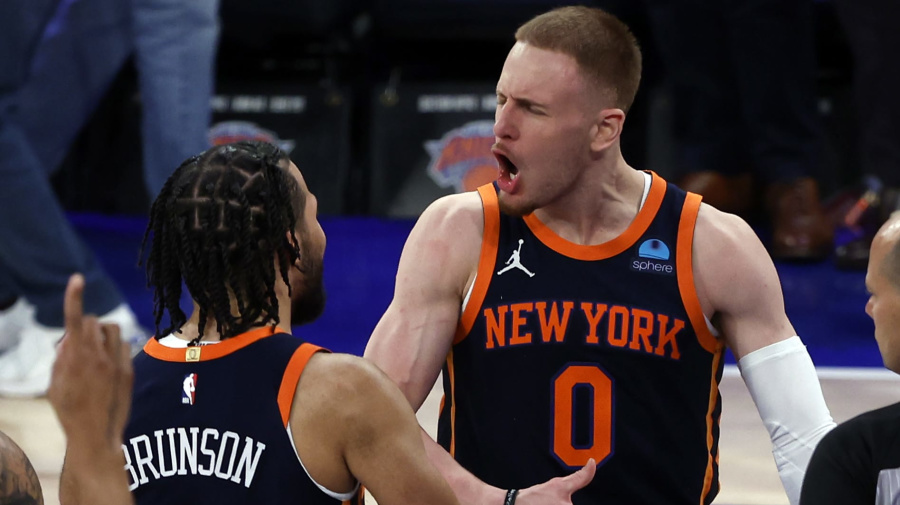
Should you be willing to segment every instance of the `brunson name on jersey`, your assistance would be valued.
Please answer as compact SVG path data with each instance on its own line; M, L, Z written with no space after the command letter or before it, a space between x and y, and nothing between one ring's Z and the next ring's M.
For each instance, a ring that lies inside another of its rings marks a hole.
M257 466L266 445L249 437L243 437L231 431L220 432L214 428L180 427L154 431L151 437L144 434L132 438L122 445L125 456L125 469L130 475L130 490L134 490L150 481L178 475L198 475L226 480L249 488L253 480Z

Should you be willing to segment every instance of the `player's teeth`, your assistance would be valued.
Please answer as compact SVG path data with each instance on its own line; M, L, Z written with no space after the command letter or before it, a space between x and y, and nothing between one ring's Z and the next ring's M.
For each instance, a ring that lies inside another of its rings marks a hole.
M517 178L518 174L519 173L510 173L510 178L511 180L515 180Z

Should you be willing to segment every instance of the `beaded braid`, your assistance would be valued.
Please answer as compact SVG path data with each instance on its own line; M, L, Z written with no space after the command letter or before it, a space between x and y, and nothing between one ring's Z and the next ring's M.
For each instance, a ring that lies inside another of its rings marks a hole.
M286 169L287 154L271 144L254 141L246 141L214 147L183 162L169 178L151 207L149 223L143 238L140 264L146 267L147 285L154 290L155 331L158 338L182 327L188 318L179 305L183 283L199 308L199 336L191 343L196 345L203 334L208 318L215 318L217 330L223 339L240 334L255 326L279 323L277 299L275 293L276 273L273 259L277 259L278 275L289 287L288 272L302 255L295 230L304 208L305 196ZM164 313L168 313L168 326L162 327ZM233 302L239 314L233 315Z

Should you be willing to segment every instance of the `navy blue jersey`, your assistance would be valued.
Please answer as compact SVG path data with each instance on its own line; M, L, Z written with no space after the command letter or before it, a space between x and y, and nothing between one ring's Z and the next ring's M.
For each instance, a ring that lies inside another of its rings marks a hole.
M467 469L489 484L502 488L523 488L569 473L594 458L598 465L594 481L573 496L574 504L709 504L718 492L718 428L723 346L709 331L694 287L691 258L693 231L701 200L654 175L646 202L625 232L602 245L582 246L563 240L532 215L517 219L499 213L495 186L478 188L483 202L485 227L477 275L443 371L445 396L439 420L439 442Z
M132 493L138 505L151 504L296 504L333 505L343 503L321 491L305 472L289 438L287 426L297 384L304 367L312 355L322 349L286 333L275 333L274 326L256 329L212 345L183 348L168 348L152 338L134 360L135 383L131 414L126 430L123 445ZM357 493L347 504L362 502Z

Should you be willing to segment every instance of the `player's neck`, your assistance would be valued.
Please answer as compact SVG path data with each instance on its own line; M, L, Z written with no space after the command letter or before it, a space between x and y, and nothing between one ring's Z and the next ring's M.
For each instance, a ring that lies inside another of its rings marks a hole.
M200 333L200 312L198 304L194 303L191 315L182 327L173 334L182 340L193 341ZM290 302L289 298L284 299L280 296L278 297L279 309L279 317L280 321L277 325L279 330L289 333L291 332ZM221 336L217 329L217 321L207 312L207 318L201 342L215 342L221 340ZM231 313L237 315L237 308L235 304ZM257 322L263 321L265 317L260 317Z
M199 318L199 308L195 302L194 307L189 318L181 328L173 334L183 340L191 341L197 338L200 333ZM221 337L217 329L216 320L208 315L202 337L200 342L211 342L220 341Z
M609 241L625 231L634 219L639 210L644 187L644 178L642 173L627 165L623 159L618 158L616 164L605 167L601 165L586 171L584 178L575 185L570 193L552 204L535 211L535 216L558 235L571 242L583 245L594 245Z

